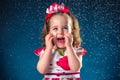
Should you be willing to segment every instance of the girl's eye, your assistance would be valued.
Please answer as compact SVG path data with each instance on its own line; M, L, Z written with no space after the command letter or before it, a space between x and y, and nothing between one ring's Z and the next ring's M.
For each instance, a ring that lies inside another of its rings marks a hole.
M68 30L68 27L65 27L62 29L67 30Z
M53 30L57 30L57 28L53 28Z

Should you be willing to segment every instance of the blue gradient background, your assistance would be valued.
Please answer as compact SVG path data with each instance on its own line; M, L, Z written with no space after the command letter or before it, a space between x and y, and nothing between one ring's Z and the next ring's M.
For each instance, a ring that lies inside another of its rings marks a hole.
M40 39L43 25L44 21L44 15L48 6L54 2L54 0L43 0L45 1L39 0L2 0L4 1L0 1L0 80L40 80L44 76L38 72L36 68L36 63L37 65L38 58L33 52L33 50L41 46L41 45L43 41ZM77 18L81 27L81 34L83 41L82 46L88 50L87 55L83 56L83 67L81 70L81 76L83 80L119 80L120 76L120 58L119 60L120 54L120 34L120 0L59 0L55 2L61 3L65 3L71 10L71 11Z

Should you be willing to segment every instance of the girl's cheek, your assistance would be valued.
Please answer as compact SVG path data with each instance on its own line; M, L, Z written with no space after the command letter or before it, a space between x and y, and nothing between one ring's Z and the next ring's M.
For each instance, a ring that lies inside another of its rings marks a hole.
M56 33L51 31L49 33L53 35L54 36L56 36Z
M58 34L56 32L52 32L52 34L54 37Z
M65 33L63 34L71 33L67 30L63 32Z

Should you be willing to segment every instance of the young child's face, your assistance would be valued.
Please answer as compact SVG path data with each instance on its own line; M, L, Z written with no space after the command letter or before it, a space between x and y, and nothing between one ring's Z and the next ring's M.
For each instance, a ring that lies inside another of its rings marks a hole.
M65 15L61 15L60 14L56 15L55 14L52 18L51 16L50 23L50 34L52 34L55 38L53 40L53 44L54 44L59 48L65 48L65 37L64 39L65 34L71 33L69 34L71 34L72 27L71 23L72 25L71 19L68 19Z

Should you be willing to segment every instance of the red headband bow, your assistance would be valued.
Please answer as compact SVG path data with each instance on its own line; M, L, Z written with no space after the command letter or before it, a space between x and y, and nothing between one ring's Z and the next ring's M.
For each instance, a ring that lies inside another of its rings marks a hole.
M69 8L64 5L63 3L61 4L60 5L55 2L51 5L51 6L47 8L45 18L46 16L46 19L50 18L54 13L59 12L69 13L70 12Z

